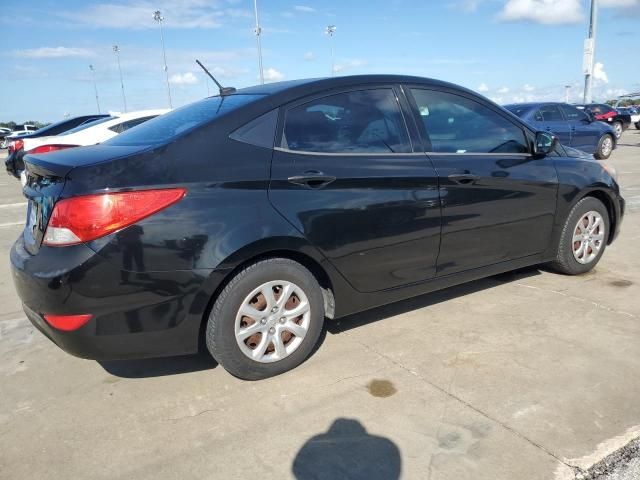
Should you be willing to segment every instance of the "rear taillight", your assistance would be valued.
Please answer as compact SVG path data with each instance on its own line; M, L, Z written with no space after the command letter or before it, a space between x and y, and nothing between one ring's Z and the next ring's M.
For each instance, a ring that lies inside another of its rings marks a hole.
M75 197L62 200L56 203L50 218L43 242L47 246L64 246L87 242L97 239L133 224L170 206L184 197L186 189L176 189L146 190L99 194Z
M39 154L46 153L77 147L77 145L57 145L54 144L50 145L42 145L34 148L26 152L28 154Z
M45 314L44 318L49 325L59 330L66 331L72 331L78 329L88 322L92 318L92 314L68 315L57 315Z
M24 145L24 141L22 140L14 140L9 144L8 149L9 153L22 149Z

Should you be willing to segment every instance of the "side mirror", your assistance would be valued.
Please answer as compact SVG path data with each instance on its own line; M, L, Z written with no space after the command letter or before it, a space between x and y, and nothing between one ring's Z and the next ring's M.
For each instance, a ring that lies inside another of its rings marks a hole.
M536 134L534 148L534 155L539 158L545 157L551 153L555 150L559 143L558 137L548 132L542 131L538 131Z
M585 109L584 112L586 115L589 123L593 123L595 120L595 116L591 110L587 109Z

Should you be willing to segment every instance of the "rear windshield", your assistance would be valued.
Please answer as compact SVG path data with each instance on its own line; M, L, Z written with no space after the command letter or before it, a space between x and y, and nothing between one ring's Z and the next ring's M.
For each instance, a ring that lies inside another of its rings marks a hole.
M111 139L103 144L124 146L135 145L143 145L167 142L213 120L217 117L229 112L263 97L263 95L251 95L237 94L223 97L218 96L205 99L172 111L133 128Z
M522 117L528 113L533 107L529 106L515 105L505 105L504 108L519 117Z
M66 135L72 134L94 126L109 121L110 121L115 119L119 117L111 116L106 117L86 123L84 123L72 129L62 132Z

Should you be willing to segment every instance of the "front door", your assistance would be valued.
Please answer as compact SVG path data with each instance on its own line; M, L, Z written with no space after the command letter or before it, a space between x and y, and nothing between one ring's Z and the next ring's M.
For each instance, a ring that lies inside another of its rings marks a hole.
M561 108L569 124L571 133L571 139L570 146L590 153L596 152L601 133L601 129L599 125L595 125L584 112L570 105L561 105Z
M540 253L547 248L555 216L557 183L556 171L551 158L535 159L530 155L529 141L523 128L497 109L481 100L435 89L411 88L413 108L425 140L425 150L439 175L442 206L442 237L437 269L437 275L445 275Z
M305 100L287 108L285 112L281 146L274 150L269 198L278 211L334 264L346 279L359 291L372 292L426 280L434 276L440 240L440 214L436 172L422 152L413 152L405 120L400 107L402 99L391 85L374 88L344 91Z

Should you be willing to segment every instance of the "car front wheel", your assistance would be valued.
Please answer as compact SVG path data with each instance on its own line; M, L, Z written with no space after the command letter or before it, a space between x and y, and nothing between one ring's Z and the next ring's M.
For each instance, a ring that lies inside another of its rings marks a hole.
M609 158L613 150L614 145L614 141L612 136L607 134L602 137L599 142L595 155L596 159L604 160Z
M206 345L211 354L228 372L237 377L248 380L264 379L292 369L300 364L311 354L321 334L325 314L322 290L312 273L299 263L283 258L271 258L248 266L235 275L216 299L208 320L206 335Z
M581 274L591 270L599 261L606 247L609 231L610 221L607 209L601 201L592 197L586 197L578 202L573 208L567 218L560 239L556 259L552 264L553 268L559 272L571 275Z

